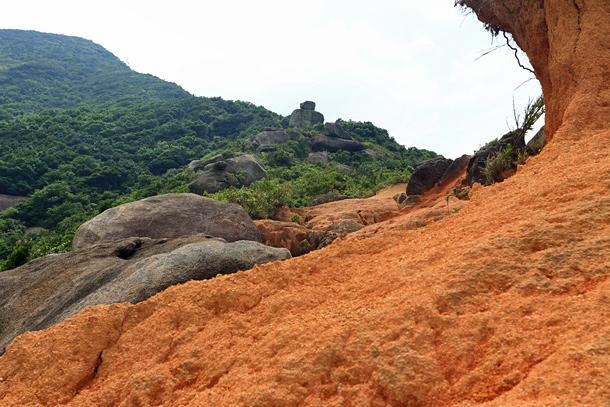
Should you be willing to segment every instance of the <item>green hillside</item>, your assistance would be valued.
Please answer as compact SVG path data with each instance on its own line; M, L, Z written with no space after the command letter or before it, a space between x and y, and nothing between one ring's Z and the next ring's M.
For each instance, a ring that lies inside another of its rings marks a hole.
M288 118L247 102L191 96L176 85L133 72L114 56L95 43L73 37L0 29L0 190L0 194L28 196L28 200L0 213L0 271L41 255L69 250L73 233L79 225L108 208L157 194L172 192L188 192L187 185L196 174L186 166L192 160L239 152L259 155L265 164L270 179L254 183L248 188L225 190L211 196L216 199L255 204L246 207L253 217L273 216L273 209L279 205L302 206L317 194L340 193L356 197L371 196L379 187L408 180L412 164L436 156L434 152L401 146L384 130L368 122L341 121L341 126L368 149L377 153L337 151L329 154L330 162L313 164L306 161L313 137L323 134L323 125L288 131L292 139L264 156L252 147L244 148L243 141L257 134L264 127L288 128ZM23 235L31 226L44 230ZM348 172L338 166L349 166Z
M167 100L189 98L190 94L175 84L166 82L155 77L134 72L128 66L102 47L88 40L69 36L17 30L0 30L0 118L4 115L18 115L40 111L50 108L70 108L78 106L116 100L135 99Z

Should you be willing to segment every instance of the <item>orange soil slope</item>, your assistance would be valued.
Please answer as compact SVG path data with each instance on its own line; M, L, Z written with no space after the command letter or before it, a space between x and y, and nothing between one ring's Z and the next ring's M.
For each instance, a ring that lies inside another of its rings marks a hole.
M608 86L597 75L588 81L577 65L570 69L581 81L561 95L554 93L554 103L566 107L548 120L559 123L551 143L510 179L481 191L457 213L417 230L382 233L369 239L338 241L331 246L302 257L203 282L193 282L171 288L143 303L93 307L49 330L20 335L0 359L0 406L64 405L77 406L439 406L455 405L518 406L570 405L607 406L610 401L610 146ZM603 42L610 37L610 17L604 25L582 26L578 47L587 47L604 67L610 63L610 48ZM560 20L596 20L603 0L580 1L578 15L567 10ZM564 2L546 0L548 21ZM560 65L547 53L551 73L543 72L553 81ZM573 35L555 24L554 36ZM525 10L531 2L504 1L509 5L520 2ZM587 122L582 122L581 112L587 112Z

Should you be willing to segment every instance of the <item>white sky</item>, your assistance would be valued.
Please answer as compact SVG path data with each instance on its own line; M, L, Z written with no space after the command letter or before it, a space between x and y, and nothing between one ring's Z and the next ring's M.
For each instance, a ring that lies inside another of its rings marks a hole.
M402 145L429 149L452 159L508 132L507 121L513 124L513 96L519 113L527 101L541 93L538 82L534 79L519 87L534 75L519 68L512 52L506 46L476 61L481 52L491 47L491 36L473 16L464 16L451 0L316 0L302 1L278 0L174 0L170 1L110 0L93 2L80 0L20 0L3 3L0 18L0 28L25 29L83 37L102 45L138 72L151 74L178 84L194 95L248 101L287 116L303 101L312 99L327 121L343 120L370 121L386 130ZM521 53L522 63L528 59Z

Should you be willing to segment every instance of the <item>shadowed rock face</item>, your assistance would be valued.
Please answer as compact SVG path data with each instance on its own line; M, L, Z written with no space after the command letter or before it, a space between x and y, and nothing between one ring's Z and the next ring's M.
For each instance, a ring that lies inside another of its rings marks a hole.
M406 189L406 193L408 196L415 195L421 195L432 188L441 178L453 161L453 160L442 157L438 157L424 161L417 166L410 179Z
M250 269L255 265L290 258L288 250L269 247L257 242L241 241L230 243L205 235L198 235L171 239L130 238L106 243L64 254L46 256L15 269L0 273L0 355L15 336L27 331L42 330L59 323L90 305L107 304L127 302L138 303L171 286L193 280L209 279L219 274L227 274Z
M244 209L239 205L220 202L193 194L167 194L148 198L109 209L79 227L74 237L73 248L77 250L105 241L112 241L128 237L173 238L181 236L203 233L222 238L230 242L241 240L249 240L261 242L260 233Z

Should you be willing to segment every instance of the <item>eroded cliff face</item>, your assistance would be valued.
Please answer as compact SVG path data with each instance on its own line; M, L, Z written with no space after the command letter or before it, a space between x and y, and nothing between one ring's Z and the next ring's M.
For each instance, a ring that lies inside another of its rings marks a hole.
M610 0L462 0L458 4L471 8L482 22L511 33L519 46L526 52L542 86L547 110L546 121L547 138L552 139L561 126L565 126L566 136L573 138L580 130L607 128L607 119L610 115L610 60L608 56L610 49Z
M0 360L0 404L4 406L66 405L73 406L450 406L543 406L560 405L607 406L610 399L610 146L608 78L610 8L607 1L509 1L481 1L480 18L514 32L541 77L555 137L539 156L533 157L508 180L482 190L457 213L417 230L389 232L365 240L341 241L308 255L203 282L192 282L169 289L142 303L92 307L47 331L27 333L17 337Z

